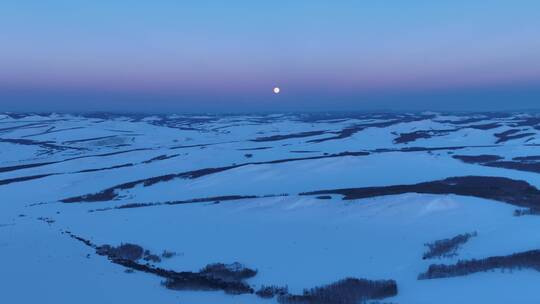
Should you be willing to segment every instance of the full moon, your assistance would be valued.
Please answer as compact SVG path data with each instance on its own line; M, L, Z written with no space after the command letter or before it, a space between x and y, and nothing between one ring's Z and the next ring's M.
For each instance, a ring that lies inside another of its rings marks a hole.
M274 87L273 91L275 94L279 94L280 92L280 88L278 87Z

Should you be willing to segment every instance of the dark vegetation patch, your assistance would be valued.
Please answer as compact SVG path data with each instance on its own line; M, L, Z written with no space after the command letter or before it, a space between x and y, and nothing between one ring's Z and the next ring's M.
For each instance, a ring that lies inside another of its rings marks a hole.
M200 274L227 281L239 281L247 279L253 277L257 274L257 271L245 267L241 264L236 262L237 263L227 264L219 263L209 264L199 271Z
M498 161L505 158L497 155L490 155L484 154L482 155L477 155L473 156L469 155L453 155L452 158L460 160L466 163L470 163L474 164L488 162Z
M273 148L271 147L257 147L255 148L244 148L238 149L236 150L243 151L249 151L264 150Z
M153 163L153 162L165 160L177 157L181 154L174 154L172 155L161 155L148 160L141 162L145 164Z
M284 304L353 304L364 303L369 300L374 300L383 299L389 297L396 296L398 292L397 285L394 280L383 280L375 281L363 279L347 278L337 282L327 285L310 289L304 291L302 295L292 295L288 294L283 296L278 297L278 302Z
M452 177L441 180L414 184L373 187L349 188L317 191L304 193L300 193L300 195L314 195L337 194L343 195L345 200L359 199L372 197L410 193L439 194L451 194L476 197L494 200L504 202L521 207L533 208L537 209L540 208L540 192L538 189L524 181L511 179L502 177L476 176L465 176L461 177Z
M85 127L75 127L60 129L56 129L55 127L51 127L46 130L42 132L28 135L23 136L20 138L26 138L38 136L48 134L57 133L66 131L79 129L83 129Z
M263 285L255 292L257 296L267 299L273 298L277 296L285 296L289 294L287 286L283 287L275 286L267 286Z
M55 173L43 174L13 178L8 179L0 180L0 185L6 185L12 183L21 182L48 177L49 176L68 174L75 174L96 172L116 169L130 167L136 165L132 163L123 164L108 167L100 168L86 169L78 171L66 173ZM29 168L40 166L48 164L56 163L58 162L51 162L49 163L35 164L16 166L18 168L8 167L0 168L0 173L2 170L7 168L8 171Z
M62 142L65 144L69 144L80 143L86 142L99 140L113 138L118 136L116 135L110 135L112 136L107 136L97 137L82 139L66 141Z
M340 122L345 121L351 119L366 119L373 118L382 119L386 118L395 117L391 114L385 113L370 113L348 112L320 112L316 113L315 112L311 113L298 113L294 119L301 122L309 123L332 122Z
M539 124L540 126L540 117L528 117L524 118L520 117L518 117L514 118L515 121L512 126L515 127L524 127L522 126L537 127Z
M403 143L407 143L415 141L418 139L428 139L432 137L433 136L431 132L427 131L414 131L416 132L404 133L400 133L398 137L394 139L394 143L398 144Z
M520 208L522 209L518 209L514 210L514 216L518 216L533 215L540 215L540 209L528 208Z
M155 150L152 148L137 148L133 149L125 150L121 151L111 152L99 154L89 155L85 155L71 158L61 161L62 162L80 159L98 157L103 157L112 156L133 152L144 151Z
M175 252L164 250L161 255L162 258L166 258L168 259L173 257L176 256L176 252Z
M332 133L336 134L336 135L319 139L310 140L308 143L319 143L332 140L336 140L350 137L353 135L370 127L381 128L387 127L397 123L402 122L399 120L391 120L393 121L380 122L372 123L358 124L351 126L345 128L339 131L335 132L327 132Z
M145 250L143 260L150 262L156 263L160 263L161 261L161 257L155 254L153 254L147 250Z
M51 224L55 223L55 220L51 218L47 217L39 217L36 219L44 222L50 225Z
M38 179L43 178L54 175L58 175L53 173L54 174L43 174L39 175L27 176L22 177L12 178L1 180L0 181L0 185L5 185L13 183L22 182Z
M86 173L102 171L117 169L122 168L135 166L133 165L135 164L129 163L126 164L118 165L108 167L91 169L87 169L74 172L72 173Z
M526 162L533 162L540 161L540 156L534 155L536 156L531 156L515 157L511 159L515 161Z
M444 136L456 131L460 130L459 127L458 129L438 130L420 130L412 132L406 133L400 133L398 137L394 139L394 143L399 144L403 143L407 143L415 141L418 139L428 139L437 136Z
M37 203L32 203L27 205L26 207L32 207L44 205L51 204L51 202L35 202Z
M472 164L478 164L483 166L501 168L510 169L529 172L540 173L540 162L537 156L523 157L516 157L511 160L502 160L503 158L498 156L492 155L466 156L468 155L454 155L453 158L458 159L464 162Z
M162 283L166 288L174 290L185 290L206 291L221 290L228 294L250 294L254 293L253 288L243 281L235 281L233 280L229 281L214 277L208 274L202 274L199 272L175 272L170 270L164 271L158 268L155 273L165 278L165 281Z
M97 246L90 241L75 235L67 231L65 233L74 238L95 249L98 255L106 256L111 262L133 270L139 271L156 275L165 279L162 284L168 289L179 290L221 290L229 294L246 294L254 293L253 288L248 285L244 280L256 275L257 271L246 267L238 263L228 264L210 264L198 272L185 271L179 272L165 269L146 264L142 264L137 261L144 253L141 246L130 244L124 244L118 247L113 247L109 245Z
M311 131L295 133L289 134L275 135L263 137L259 137L251 140L253 142L266 142L277 141L294 138L300 138L316 136L325 134L328 131L324 131L320 130L322 131Z
M123 259L133 261L139 260L143 256L144 250L141 246L133 244L128 243L115 247L107 245L100 246L96 248L96 253L99 255L107 256L111 259Z
M368 151L374 153L378 153L401 152L428 152L443 151L447 150L451 151L472 148L485 148L498 147L495 145L479 145L475 146L456 146L434 147L405 147L397 149L385 148L381 148Z
M362 131L363 130L368 127L360 126L353 126L342 129L341 131L335 132L331 132L337 135L329 137L328 137L320 139L309 140L308 143L319 143L331 140L334 140L346 138L351 136L358 132Z
M461 260L452 265L435 264L430 265L427 271L418 276L418 280L445 278L463 276L479 272L483 272L496 269L504 270L505 269L511 270L532 269L540 271L540 250L532 250L530 251L522 252L504 256L497 256L480 259L465 260Z
M524 171L538 173L540 173L540 162L526 162L506 161L496 161L498 162L493 162L481 163L481 165L490 167L494 167Z
M460 234L454 237L447 239L438 240L434 242L424 244L428 247L428 251L423 255L423 259L429 259L445 257L445 258L457 256L457 250L471 238L477 236L477 232L470 233Z
M328 200L332 198L330 195L322 195L320 196L315 197L318 199L327 200Z
M536 135L536 133L518 133L522 131L521 129L510 129L504 132L496 133L494 135L497 139L496 144L497 142L497 144L506 142L510 140L522 138L524 137Z
M468 128L482 130L488 130L497 128L501 126L501 124L499 123L486 123L488 124L483 124L469 125L464 128Z
M57 145L53 143L55 142L49 141L38 141L27 139L6 139L0 138L0 142L10 143L14 144L32 146L38 146L46 150L56 150L60 151L69 150L87 150L84 148L74 147Z
M100 112L86 112L84 113L78 113L79 116L87 118L99 119L104 121L108 120L112 120L124 118L129 118L131 122L136 122L140 121L146 117L147 116L146 114L138 113L122 113Z
M126 133L133 133L136 131L131 130L127 130L113 129L104 129L104 130L113 132Z
M176 146L169 148L172 149L182 149L186 148L201 147L205 147L215 145L220 143L215 143L213 144L202 144L186 145Z
M111 170L122 168L131 167L135 165L131 163L119 165L101 168L87 169L73 172L65 173L56 173L44 174L28 176L0 180L0 185L5 185L13 183L21 182L48 177L49 176L68 174L74 174L87 173Z
M0 167L0 172L7 172L14 171L18 170L31 168L43 166L57 163L56 161L52 162L49 162L37 163L21 165L10 166L4 167Z
M134 261L143 260L147 262L157 263L161 263L161 258L158 254L153 254L150 250L146 250L142 247L138 245L129 243L124 243L116 247L109 245L95 246L96 254L109 257L111 260L117 259ZM172 257L171 253L167 251L163 252L168 254L166 255L168 258Z
M225 117L230 115L205 115L208 117L196 117L187 115L183 115L179 117L173 117L166 115L157 115L158 119L147 122L147 123L158 126L163 126L176 129L183 130L189 130L203 132L208 132L207 126L220 120Z
M528 132L530 133L524 133L518 134L511 136L507 136L505 139L505 141L507 141L521 138L528 137L536 135L536 133L532 133Z
M19 129L26 129L41 128L49 126L50 125L42 122L37 122L39 123L31 123L22 125L12 126L13 127L0 128L0 132L5 133L9 131L11 131Z
M169 205L177 205L193 203L215 202L225 201L246 199L250 199L259 198L259 196L250 196L232 195L227 196L222 196L202 198L198 198L187 200L183 200L160 202L138 203L131 203L118 206L112 208L112 207L90 210L89 212L103 211L107 211L115 209L126 209L137 208L158 206ZM268 195L263 197L269 197Z
M462 125L480 122L485 120L489 118L487 116L483 116L481 117L474 117L457 120L435 120L435 122L442 123L452 124L455 125Z
M437 115L428 114L406 113L373 112L341 111L337 112L330 112L308 113L298 113L289 119L309 123L319 123L317 122L332 123L341 122L352 119L361 120L381 120L394 121L415 119L417 120L435 118Z

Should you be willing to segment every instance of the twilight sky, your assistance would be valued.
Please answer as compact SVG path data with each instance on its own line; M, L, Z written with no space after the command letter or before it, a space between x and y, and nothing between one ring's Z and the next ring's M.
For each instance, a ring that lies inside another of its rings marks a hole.
M117 0L2 0L0 4L0 111L146 111L159 112L321 110L370 110L377 109L488 110L540 108L540 0L409 0L405 1L373 0L340 1L298 0L249 1L245 0L159 0L155 1ZM276 85L282 88L278 96L271 92Z

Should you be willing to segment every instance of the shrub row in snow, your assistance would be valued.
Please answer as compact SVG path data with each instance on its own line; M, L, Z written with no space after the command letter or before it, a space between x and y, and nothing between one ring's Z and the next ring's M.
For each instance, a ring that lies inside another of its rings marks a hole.
M452 257L457 255L457 251L461 245L466 243L470 238L476 236L477 234L476 232L470 233L460 234L452 238L439 240L431 243L426 243L425 246L427 246L429 250L423 255L423 259L428 259L446 257Z
M540 271L540 250L532 250L530 251L522 252L504 256L495 256L482 259L462 260L453 265L435 264L430 265L427 271L418 276L419 280L428 279L446 278L450 277L463 276L474 273L487 271L495 269L518 269L528 268Z
M90 241L66 231L65 233L91 247L95 249L97 254L108 257L111 262L125 267L131 271L135 270L156 275L165 279L161 284L169 289L180 290L198 290L202 291L221 290L229 294L255 294L262 298L269 298L278 297L278 302L284 304L296 304L300 303L311 304L357 304L369 300L375 300L397 295L397 283L393 280L380 280L376 281L354 278L347 278L331 284L304 290L302 295L289 294L287 287L269 286L262 286L257 292L244 281L257 275L257 270L251 269L239 263L226 264L222 263L209 264L197 272L185 271L180 272L164 269L147 263L143 264L139 260L150 260L160 257L152 254L138 245L128 243L115 247L109 245L97 246ZM175 253L164 251L161 257L170 257Z
M524 208L520 209L516 209L514 212L514 216L534 215L540 215L540 209L532 208Z
M293 295L289 294L278 297L278 302L282 304L353 304L362 303L369 300L374 300L381 299L397 295L397 283L393 280L383 280L375 281L363 279L351 278L347 278L337 282L323 286L305 290L302 295Z

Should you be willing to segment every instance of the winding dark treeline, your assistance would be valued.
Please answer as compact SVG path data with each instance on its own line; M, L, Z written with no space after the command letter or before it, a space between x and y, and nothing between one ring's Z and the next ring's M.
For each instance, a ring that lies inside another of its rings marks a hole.
M302 295L289 294L287 287L263 286L256 292L245 280L257 276L257 271L236 262L231 264L217 263L209 264L197 272L187 271L180 272L157 267L147 263L143 264L138 261L142 258L152 256L150 252L135 244L122 244L116 247L108 245L99 246L88 240L65 230L64 233L71 237L94 249L96 254L107 257L112 263L120 265L130 269L155 275L164 278L162 285L169 289L178 290L212 291L221 290L228 294L254 294L262 298L270 298L278 296L278 303L289 304L303 303L312 304L356 304L362 301L374 299L380 299L397 295L397 283L393 280L380 280L376 281L354 278L347 278L331 284L304 290ZM143 259L147 261L151 259Z
M525 181L517 180L501 177L479 176L463 176L461 177L453 177L442 180L406 185L399 185L375 187L349 188L316 191L303 193L299 195L315 195L338 194L343 195L345 200L360 199L380 196L410 193L439 194L451 194L476 197L494 200L504 202L521 207L536 208L540 208L540 191L536 188Z
M529 172L540 173L540 163L537 156L523 157L516 157L511 160L504 160L504 158L500 156L494 155L479 155L475 156L463 155L454 155L452 158L460 160L466 163L472 164L476 164L489 167L502 168L515 170Z

